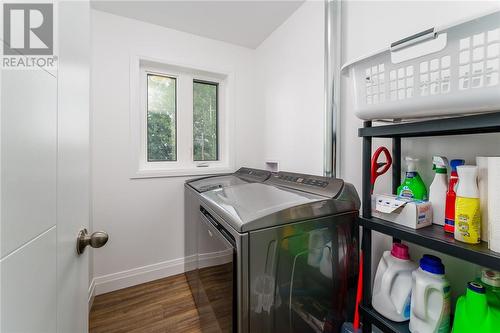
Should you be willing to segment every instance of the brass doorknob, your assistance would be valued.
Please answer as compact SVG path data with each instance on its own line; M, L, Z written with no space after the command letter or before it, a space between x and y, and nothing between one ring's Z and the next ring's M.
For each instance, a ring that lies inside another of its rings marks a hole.
M94 232L90 236L87 229L83 228L79 233L77 239L77 245L76 247L78 255L82 254L85 250L86 246L90 245L93 248L99 248L105 245L109 238L108 233L101 231Z

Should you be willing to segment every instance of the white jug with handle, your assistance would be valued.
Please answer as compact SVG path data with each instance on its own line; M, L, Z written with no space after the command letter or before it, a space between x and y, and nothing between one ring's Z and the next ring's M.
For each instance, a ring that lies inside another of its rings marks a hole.
M410 302L412 279L412 272L418 267L416 263L410 260L408 248L406 245L399 243L394 243L391 251L385 251L379 263L375 277L373 289L372 304L375 310L390 320L398 322L407 321L410 317Z
M411 311L409 328L410 332L417 333L448 333L450 330L450 285L444 274L445 272L444 266L439 258L431 255L424 255L420 261L420 267L412 273L412 279Z

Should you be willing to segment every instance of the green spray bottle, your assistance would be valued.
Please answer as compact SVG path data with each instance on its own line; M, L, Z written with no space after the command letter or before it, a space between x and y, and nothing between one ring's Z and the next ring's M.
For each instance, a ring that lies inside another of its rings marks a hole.
M488 305L486 294L486 289L481 283L475 282L469 282L465 295L460 296L457 301L453 326L452 333L470 333L474 332L481 333L493 333L498 332L498 326L500 322L500 310Z
M407 170L404 182L398 187L397 191L397 195L403 197L412 198L420 200L427 200L428 196L426 187L424 183L416 169L416 164L419 160L410 157L406 157L405 160L407 164Z

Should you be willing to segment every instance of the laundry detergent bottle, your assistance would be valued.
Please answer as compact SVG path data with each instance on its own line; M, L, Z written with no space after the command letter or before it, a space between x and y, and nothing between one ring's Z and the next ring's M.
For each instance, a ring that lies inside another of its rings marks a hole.
M481 229L481 217L479 196L479 192L477 184L477 166L464 165L456 167L459 179L457 187L455 209L455 224L454 237L455 239L466 243L475 244L480 243Z
M469 282L467 287L466 294L459 297L457 301L453 326L453 333L471 333L475 332L482 333L496 333L500 331L500 310L488 305L486 293L486 289L481 283L475 282Z
M433 170L435 171L435 175L433 181L430 186L429 191L429 201L431 202L433 211L433 223L439 225L445 225L445 216L446 196L448 187L448 183L447 170L448 161L446 157L440 156L433 156Z
M409 157L405 158L407 165L407 170L404 182L398 187L397 191L397 195L404 197L417 199L420 200L427 200L427 190L425 185L419 174L416 169L416 164L419 160Z
M455 213L456 191L456 187L459 180L457 170L457 166L464 165L465 161L462 159L454 159L450 161L451 172L448 186L448 190L446 194L445 222L444 228L445 232L454 233L455 225Z
M412 278L410 273L417 268L417 264L410 260L408 248L405 244L394 243L391 251L385 251L379 263L376 273L373 287L372 304L375 310L385 317L393 321L400 322L410 319L410 302Z
M445 270L444 266L439 258L431 255L424 255L420 260L420 267L412 273L411 313L409 327L410 332L419 333L435 332L446 333L450 331L450 285L448 281L445 277Z

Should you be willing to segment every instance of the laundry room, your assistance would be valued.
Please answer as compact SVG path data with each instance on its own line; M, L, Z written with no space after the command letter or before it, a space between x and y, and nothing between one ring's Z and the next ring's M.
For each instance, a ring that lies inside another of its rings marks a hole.
M0 333L219 333L236 333L497 332L500 322L500 81L500 1L332 0L152 0L41 0L26 2L14 0L2 2L3 51L0 72L0 203Z

